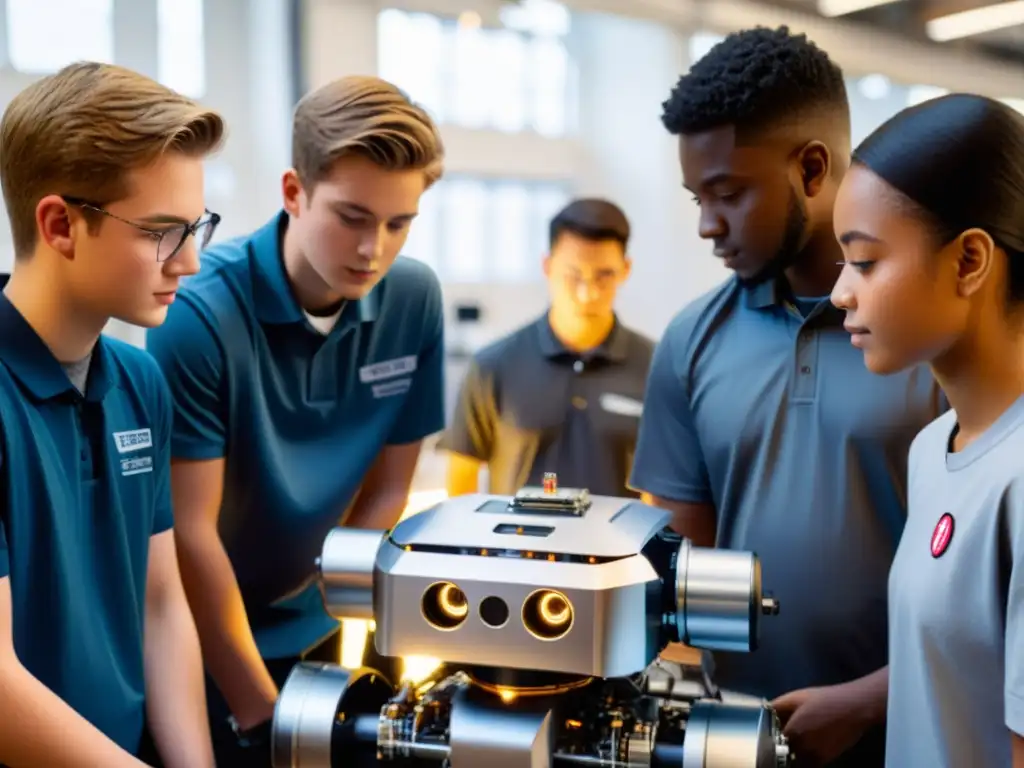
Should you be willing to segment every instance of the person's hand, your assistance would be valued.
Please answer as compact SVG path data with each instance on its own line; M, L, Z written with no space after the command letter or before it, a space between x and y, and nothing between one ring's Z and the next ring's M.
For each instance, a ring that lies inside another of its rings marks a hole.
M271 747L272 718L261 722L244 731L233 725L238 746L245 758L238 758L242 761L238 768L252 768L272 768Z
M838 685L800 689L781 696L770 703L778 715L792 751L801 767L816 768L832 762L853 746L864 734L869 724L862 714L856 686L852 682Z

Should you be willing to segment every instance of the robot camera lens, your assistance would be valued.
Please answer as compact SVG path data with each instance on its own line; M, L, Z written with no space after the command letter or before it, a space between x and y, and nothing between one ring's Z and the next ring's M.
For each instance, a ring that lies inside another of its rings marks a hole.
M489 596L482 601L479 609L481 620L487 625L494 628L499 628L505 625L508 620L510 613L507 603L499 597L493 596Z
M565 595L553 590L538 590L530 595L524 603L523 612L523 621L527 630L536 637L543 640L556 640L567 634L571 628L574 616L571 603Z
M424 617L431 625L440 630L454 630L463 623L469 614L469 605L466 595L459 587L449 582L440 582L432 585L425 591L421 602L421 606Z

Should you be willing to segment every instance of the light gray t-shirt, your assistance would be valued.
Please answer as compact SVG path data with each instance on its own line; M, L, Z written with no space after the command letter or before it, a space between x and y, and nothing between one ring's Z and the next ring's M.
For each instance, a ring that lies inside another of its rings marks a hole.
M71 382L80 393L84 395L91 363L92 351L85 357L80 360L68 363L62 363L62 367Z
M1024 735L1024 401L1022 397L986 432L959 453L947 452L956 424L955 412L947 412L922 431L912 445L909 462L908 519L891 572L889 583L890 672L886 764L888 768L1008 768L1011 763L1011 731Z

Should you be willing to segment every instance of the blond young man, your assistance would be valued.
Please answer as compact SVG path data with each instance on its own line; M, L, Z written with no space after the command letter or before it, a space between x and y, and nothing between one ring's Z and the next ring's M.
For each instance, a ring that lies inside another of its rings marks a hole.
M171 400L157 366L142 350L99 334L111 317L150 328L162 323L182 277L198 271L197 244L210 236L219 218L204 209L202 160L222 143L223 119L144 76L116 66L80 62L34 84L12 99L0 123L0 176L15 249L15 267L0 299L0 762L9 766L140 767L145 722L160 761L169 768L199 768L213 765L208 725L202 713L204 689L199 643L179 576L172 530L170 475Z
M267 765L269 725L280 684L300 657L339 660L338 624L326 614L312 578L322 542L333 525L389 528L402 513L423 438L443 428L443 349L441 293L437 279L424 264L398 256L424 193L442 174L443 146L432 120L391 84L371 77L348 77L330 83L302 98L294 114L293 167L282 175L283 211L259 231L206 252L202 272L182 291L164 326L150 332L147 346L165 371L175 403L172 479L183 576L212 679L210 713L219 764Z

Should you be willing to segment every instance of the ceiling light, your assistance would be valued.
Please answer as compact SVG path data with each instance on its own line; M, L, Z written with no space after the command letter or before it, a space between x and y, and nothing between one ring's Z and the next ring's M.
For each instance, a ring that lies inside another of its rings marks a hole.
M818 10L821 15L827 17L834 17L841 16L872 8L897 2L899 0L818 0Z
M457 19L458 28L465 30L473 30L480 29L483 23L481 15L477 11L468 10L460 13Z
M1024 24L1024 0L1009 1L954 13L930 20L925 25L926 34L934 41L941 42L982 34L1001 29Z

